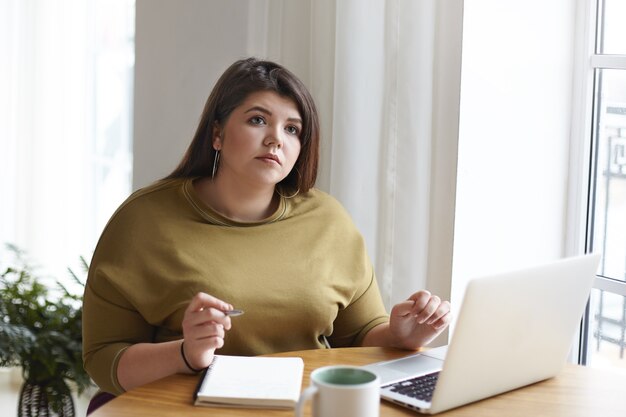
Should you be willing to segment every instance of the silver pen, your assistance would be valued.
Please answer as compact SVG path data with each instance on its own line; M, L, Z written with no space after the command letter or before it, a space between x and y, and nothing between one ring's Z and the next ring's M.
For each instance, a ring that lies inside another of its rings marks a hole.
M234 310L224 311L225 316L226 315L232 317L236 317L244 314L244 311L239 309L232 309Z

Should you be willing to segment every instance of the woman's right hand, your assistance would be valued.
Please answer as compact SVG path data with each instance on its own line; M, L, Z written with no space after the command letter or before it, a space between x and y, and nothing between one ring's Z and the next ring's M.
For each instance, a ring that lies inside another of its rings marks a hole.
M185 357L191 366L196 369L202 369L208 367L211 363L213 359L215 350L222 347L224 343L225 331L231 329L231 319L223 312L234 309L232 305L205 293L200 292L193 297L185 312L182 324L184 342L183 346Z

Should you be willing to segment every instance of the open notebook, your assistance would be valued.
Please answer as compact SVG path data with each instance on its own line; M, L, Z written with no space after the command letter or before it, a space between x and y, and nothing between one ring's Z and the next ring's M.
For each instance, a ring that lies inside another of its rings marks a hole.
M194 404L200 406L242 407L251 408L294 408L298 401L302 382L304 364L302 359L298 357L253 357L216 355L211 366L202 373L198 386L194 395Z

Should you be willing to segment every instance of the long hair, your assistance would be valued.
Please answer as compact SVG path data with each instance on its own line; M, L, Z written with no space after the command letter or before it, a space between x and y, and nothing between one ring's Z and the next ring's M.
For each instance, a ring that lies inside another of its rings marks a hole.
M191 143L179 165L165 179L211 175L212 167L216 152L212 145L214 126L224 124L234 109L243 103L250 94L260 91L272 91L294 101L302 118L302 132L300 136L301 149L293 170L278 184L283 190L305 192L314 186L317 175L319 156L319 119L315 104L309 92L302 82L291 72L278 64L253 58L247 58L235 62L224 72L217 82L207 100L198 126Z

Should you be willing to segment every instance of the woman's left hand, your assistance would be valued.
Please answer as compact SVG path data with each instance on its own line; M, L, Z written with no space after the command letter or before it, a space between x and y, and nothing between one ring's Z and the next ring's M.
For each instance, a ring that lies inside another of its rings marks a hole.
M451 320L450 305L449 301L443 301L437 296L425 290L421 290L410 296L408 300L398 303L392 308L390 316L389 328L391 335L395 341L394 345L409 349L415 349L426 345L446 329Z

